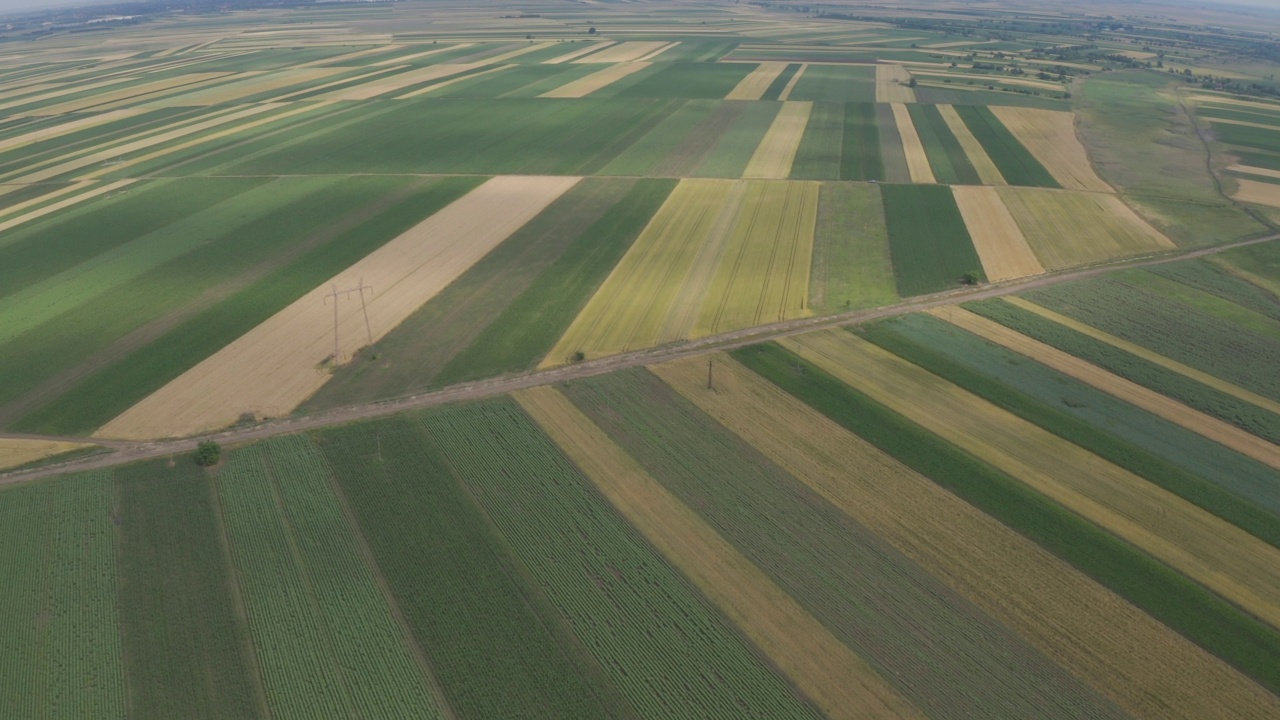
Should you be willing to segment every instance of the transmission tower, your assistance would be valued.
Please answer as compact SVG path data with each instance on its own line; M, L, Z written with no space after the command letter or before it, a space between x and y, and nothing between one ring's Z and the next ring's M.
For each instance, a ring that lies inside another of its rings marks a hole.
M333 361L336 365L339 360L340 347L339 336L339 322L338 297L348 297L354 293L359 295L361 302L361 307L366 327L369 346L373 344L370 321L367 312L367 306L364 291L368 290L372 295L373 287L364 284L362 277L357 287L344 290L339 290L335 282L332 286L332 291L324 296L323 300L326 305L330 297L334 299L334 348Z

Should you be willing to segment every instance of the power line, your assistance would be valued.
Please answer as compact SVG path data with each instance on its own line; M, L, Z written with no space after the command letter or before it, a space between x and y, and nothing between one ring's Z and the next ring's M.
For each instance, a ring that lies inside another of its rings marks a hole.
M348 297L353 293L357 293L361 301L361 307L365 323L369 345L373 344L370 321L368 315L364 291L368 290L372 295L373 287L364 284L362 277L357 287L344 290L339 290L335 282L332 286L333 290L322 298L327 305L329 297L334 299L334 345L333 362L338 363L340 354L338 297Z

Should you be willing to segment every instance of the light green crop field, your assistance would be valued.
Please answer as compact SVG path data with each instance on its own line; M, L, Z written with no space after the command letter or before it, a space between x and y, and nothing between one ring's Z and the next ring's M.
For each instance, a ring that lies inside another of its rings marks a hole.
M663 2L196 0L0 14L0 719L687 719L698 718L1280 720L1280 236L1280 11L1261 2L1061 8L1020 0L983 4ZM994 272L1015 249L1035 275Z

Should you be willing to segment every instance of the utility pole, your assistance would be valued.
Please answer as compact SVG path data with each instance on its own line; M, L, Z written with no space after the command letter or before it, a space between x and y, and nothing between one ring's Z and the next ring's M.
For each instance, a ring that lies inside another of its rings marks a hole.
M367 312L367 307L363 291L368 290L372 293L373 288L364 284L362 279L357 287L346 290L339 290L336 283L332 284L332 291L324 296L325 305L330 297L334 298L334 347L333 362L338 364L340 351L339 334L338 298L342 296L348 297L353 293L358 293L361 299L363 316L365 321L369 345L373 343L370 323Z

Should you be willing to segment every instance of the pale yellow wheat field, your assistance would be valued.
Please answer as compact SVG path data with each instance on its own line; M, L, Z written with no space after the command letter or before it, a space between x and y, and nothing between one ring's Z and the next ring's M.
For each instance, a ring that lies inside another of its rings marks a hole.
M888 63L880 63L875 66L876 78L876 103L910 103L917 102L914 91L908 84L911 78L910 72L903 65Z
M953 186L952 191L961 214L989 280L995 282L1044 273L1044 269L1032 251L1016 222L993 187L971 187Z
M544 93L539 97L552 98L581 98L599 90L627 76L645 69L652 64L645 62L625 62L615 64L586 76L569 82L562 86Z
M741 80L737 86L726 95L725 100L760 100L773 82L784 71L789 63L783 62L762 62L758 67Z
M1007 185L1002 175L983 147L960 117L952 105L937 105L939 112L961 146L970 162L978 174L981 181L987 185Z
M379 339L580 180L576 177L496 177L349 267L102 427L99 434L108 437L141 438L195 434L229 425L248 412L277 417L288 413L322 386L330 376L319 366L334 355L334 301L325 297L335 285L340 291L365 283L373 288L367 297L368 328L358 295L338 299L338 361L348 359L357 349Z
M1064 188L1097 192L1113 192L1113 188L1098 177L1090 162L1085 149L1076 136L1074 125L1074 114L1069 112L1002 106L990 106L991 111L1015 136Z
M809 63L801 63L796 72L788 82L781 92L778 99L781 101L787 101L794 88L801 78L809 66Z
M559 64L574 60L582 56L614 45L617 41L606 41L586 44L586 46L557 57L543 61L543 64Z
M1243 173L1265 177L1276 178L1280 179L1280 170L1275 170L1236 164L1228 166L1225 170Z
M789 177L794 159L806 129L812 109L812 102L784 102L780 110L746 166L742 177L749 178L760 178L783 179Z
M1171 241L1149 225L1114 195L1034 188L1000 187L998 191L1043 267L1053 270L1175 248Z
M894 102L891 106L898 131L902 142L904 153L912 183L923 184L931 184L936 182L924 148L905 104Z
M1231 197L1242 202L1252 203L1272 207L1280 207L1280 185L1241 178L1233 178L1238 187Z
M91 444L31 439L18 439L0 438L0 470L17 467L60 454L84 448L93 447Z
M669 47L670 43L659 41L650 42L646 41L627 41L612 46L593 54L573 60L572 63L591 64L628 62L637 61L655 52Z

